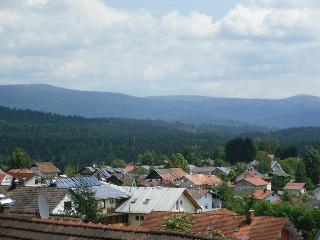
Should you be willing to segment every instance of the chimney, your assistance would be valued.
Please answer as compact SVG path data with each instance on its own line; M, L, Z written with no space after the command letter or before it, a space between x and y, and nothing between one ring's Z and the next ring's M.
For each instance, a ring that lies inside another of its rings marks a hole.
M246 222L247 224L251 224L253 222L254 218L254 211L255 210L251 209L246 213Z
M263 192L266 193L267 189L264 189Z

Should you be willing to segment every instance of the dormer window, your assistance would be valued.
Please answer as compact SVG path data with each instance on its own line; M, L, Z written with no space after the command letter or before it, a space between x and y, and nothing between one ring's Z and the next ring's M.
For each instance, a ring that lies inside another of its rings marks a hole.
M136 202L137 200L137 198L133 199L131 201L132 204Z

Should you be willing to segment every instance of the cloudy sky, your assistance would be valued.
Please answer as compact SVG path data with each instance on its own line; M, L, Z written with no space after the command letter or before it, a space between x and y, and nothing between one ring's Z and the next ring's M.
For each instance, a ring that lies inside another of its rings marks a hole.
M260 98L280 98L302 93L320 96L320 0L314 0L142 0L15 0L0 0L0 84L16 84L35 83L48 84L75 89L120 92L138 96L157 95L186 94L231 97Z

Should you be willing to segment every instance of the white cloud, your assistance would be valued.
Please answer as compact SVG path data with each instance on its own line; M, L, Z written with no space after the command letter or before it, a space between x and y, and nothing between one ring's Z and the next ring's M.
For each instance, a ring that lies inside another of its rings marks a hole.
M57 0L53 1L37 0L27 0L23 2L13 1L5 1L0 7L0 83L46 83L73 88L95 90L116 91L139 95L170 94L200 94L218 96L259 97L281 97L303 92L320 95L319 88L313 87L319 84L320 44L319 39L320 27L316 23L320 21L320 4L315 0L247 0L241 2L227 13L225 17L215 20L210 16L194 11L184 15L175 9L162 16L155 16L146 10L128 11L114 8L99 0Z

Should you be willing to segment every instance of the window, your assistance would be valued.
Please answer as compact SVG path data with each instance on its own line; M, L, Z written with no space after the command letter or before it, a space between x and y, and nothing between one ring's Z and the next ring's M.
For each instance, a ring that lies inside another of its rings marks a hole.
M179 201L176 201L176 210L179 210Z
M208 204L205 204L205 209L208 209Z
M151 199L145 199L143 203L144 204L148 204L150 200Z
M180 205L182 206L183 205L183 201L181 199L180 201Z
M114 199L110 199L110 204L112 204L116 201Z
M137 201L136 197L135 199L133 199L132 198L131 203L135 203Z
M139 221L139 216L137 214L135 217L136 222L137 221Z
M144 221L144 216L140 216L140 221Z
M71 201L67 201L65 202L64 203L64 210L66 211L67 209L67 211L72 209L72 206Z

